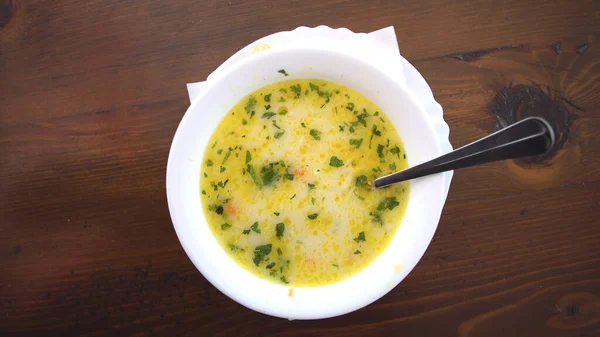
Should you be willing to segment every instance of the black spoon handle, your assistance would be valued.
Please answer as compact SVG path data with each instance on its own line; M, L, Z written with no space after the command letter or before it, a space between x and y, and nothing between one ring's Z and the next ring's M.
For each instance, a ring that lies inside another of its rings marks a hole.
M373 187L380 188L399 182L446 171L502 160L514 158L541 155L547 151L553 146L555 139L553 129L546 120L536 117L530 117L515 123L505 128L447 154L416 166L375 179Z

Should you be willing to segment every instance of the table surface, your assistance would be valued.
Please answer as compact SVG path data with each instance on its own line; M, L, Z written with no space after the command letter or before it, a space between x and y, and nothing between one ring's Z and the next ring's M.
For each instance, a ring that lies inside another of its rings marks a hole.
M360 1L216 1L0 0L0 336L206 336L210 335L351 336L600 336L600 44L600 2L595 0L565 1L528 0L484 1L444 0ZM184 83L202 80L236 50L272 32L322 24L364 32L394 25L403 55L423 74L444 109L454 147L468 143L524 116L541 114L551 119L559 134L557 146L547 158L499 162L457 171L435 236L422 260L400 285L372 305L342 317L317 321L286 321L250 311L218 292L194 267L178 242L168 212L165 193L165 165L172 136L189 103Z

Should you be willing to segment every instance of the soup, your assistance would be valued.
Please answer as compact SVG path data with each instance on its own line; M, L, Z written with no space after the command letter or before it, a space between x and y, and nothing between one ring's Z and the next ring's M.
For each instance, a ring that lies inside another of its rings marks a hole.
M390 120L376 105L358 92L336 83L315 79L300 79L279 82L262 88L245 97L226 114L211 137L203 159L200 181L201 199L205 216L213 234L227 254L241 266L261 278L292 286L316 286L337 282L358 272L376 259L391 241L401 222L408 199L408 183L396 184L384 189L372 189L372 179L407 167L407 160L401 140Z

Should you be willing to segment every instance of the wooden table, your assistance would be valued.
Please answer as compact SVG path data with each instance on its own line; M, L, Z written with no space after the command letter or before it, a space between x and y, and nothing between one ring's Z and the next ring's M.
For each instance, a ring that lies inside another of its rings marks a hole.
M485 1L404 0L400 1L216 1L0 0L0 336L254 336L600 336L600 55L600 2L596 0L566 1L527 0ZM527 161L506 161L457 171L435 238L420 263L400 285L373 305L342 317L318 321L286 321L250 311L221 294L195 269L178 242L169 217L165 195L165 165L172 136L189 103L184 83L201 80L238 49L264 35L302 25L315 26L321 24L366 32L394 24L403 55L424 75L445 111L453 145L458 147L526 115L543 114L552 119L561 139L550 156Z

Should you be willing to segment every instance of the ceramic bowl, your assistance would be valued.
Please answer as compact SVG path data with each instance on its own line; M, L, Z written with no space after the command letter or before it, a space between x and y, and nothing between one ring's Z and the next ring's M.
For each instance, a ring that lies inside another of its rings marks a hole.
M204 277L223 293L244 306L265 314L290 319L316 319L337 316L362 308L383 296L404 279L423 255L435 232L443 206L446 192L446 182L442 173L412 180L406 213L391 243L375 261L353 276L336 283L317 287L301 288L295 287L290 297L290 287L264 280L245 270L230 258L218 243L207 224L201 204L199 187L201 162L210 137L224 115L243 97L268 84L296 78L316 78L336 82L358 91L374 102L385 112L396 128L404 144L409 166L413 166L442 154L431 119L413 92L401 81L397 81L387 73L359 58L325 48L295 48L291 47L258 54L239 61L214 75L186 112L175 134L169 154L166 179L169 210L178 237L186 253ZM279 69L285 69L289 76L278 73Z

